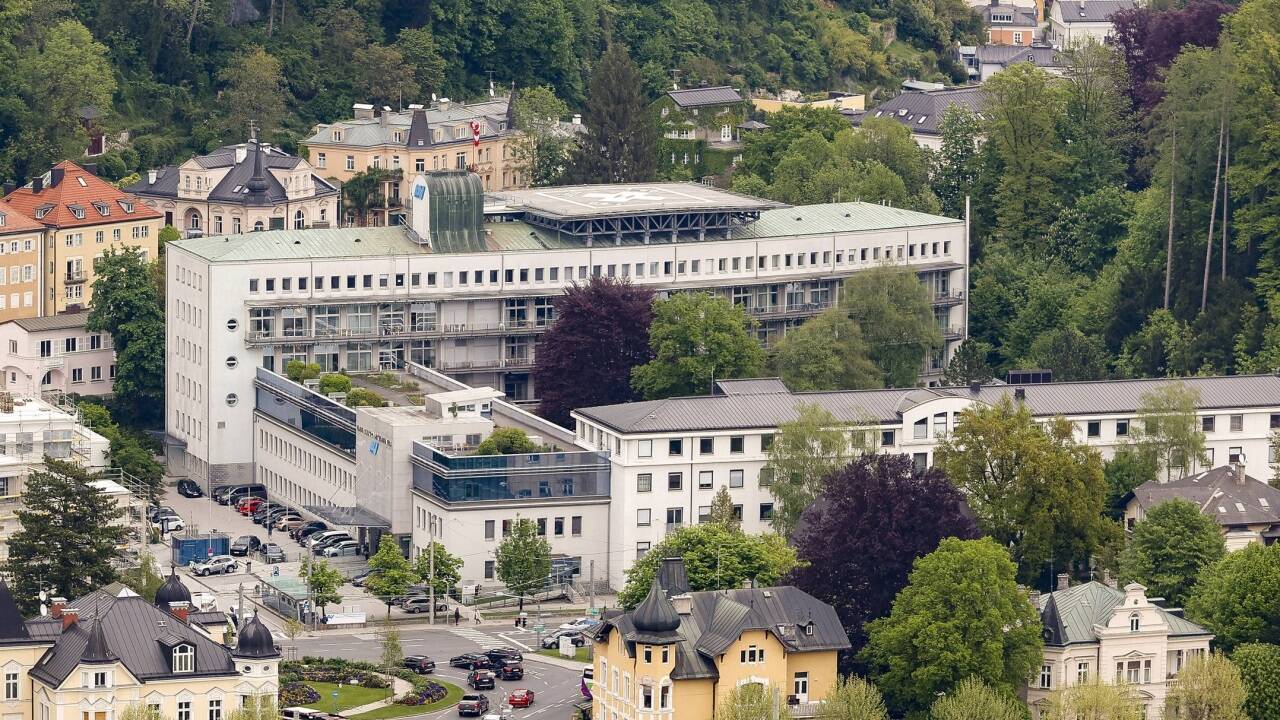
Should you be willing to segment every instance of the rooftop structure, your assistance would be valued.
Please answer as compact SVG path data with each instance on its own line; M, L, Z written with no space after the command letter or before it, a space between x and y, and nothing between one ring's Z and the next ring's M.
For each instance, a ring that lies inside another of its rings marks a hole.
M669 90L666 94L682 109L727 105L741 103L745 100L736 89L729 86L716 86L712 87L701 87Z
M1280 489L1247 475L1243 465L1224 465L1178 478L1153 480L1138 486L1124 498L1126 526L1130 529L1161 503L1176 499L1194 503L1223 529L1228 549L1238 549L1252 543L1270 544L1280 537Z
M966 86L918 92L914 91L904 92L865 112L848 114L852 123L856 126L869 118L891 118L907 127L919 144L936 149L941 147L940 125L946 110L953 105L959 105L981 116L984 99L981 86Z
M119 222L122 218L135 219L158 218L159 214L138 202L136 197L120 190L73 162L65 161L58 164L46 174L35 178L26 185L5 196L5 201L9 206L49 227L63 228L82 227Z

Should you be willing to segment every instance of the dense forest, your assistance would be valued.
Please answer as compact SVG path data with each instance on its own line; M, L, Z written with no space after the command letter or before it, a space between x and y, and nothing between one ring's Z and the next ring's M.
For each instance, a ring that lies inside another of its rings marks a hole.
M80 110L89 106L102 113L105 128L130 131L136 139L121 162L107 158L108 173L130 172L243 138L250 119L260 124L266 138L289 147L314 124L348 116L353 101L399 106L435 95L463 100L486 94L490 86L548 86L573 109L581 106L592 69L610 40L626 46L638 66L645 90L651 97L677 80L683 85L728 82L743 88L872 91L906 77L945 79L964 75L944 51L956 40L976 40L981 21L963 0L636 0L437 0L3 0L0 9L0 167L0 181L23 180L61 158L77 156Z

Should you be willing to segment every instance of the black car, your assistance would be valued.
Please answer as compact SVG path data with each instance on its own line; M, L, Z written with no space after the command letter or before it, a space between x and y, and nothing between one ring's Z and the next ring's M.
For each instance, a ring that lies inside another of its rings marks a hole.
M309 521L301 524L289 532L290 537L300 542L304 541L308 536L316 532L329 529L327 524L322 521Z
M470 715L481 716L489 711L490 707L489 701L485 695L481 694L465 694L459 702L457 706L459 716Z
M574 647L581 647L585 645L587 641L581 632L574 630L559 630L544 638L541 644L544 649L557 649L560 644L560 638L564 637L568 637Z
M464 668L469 670L486 669L492 668L492 663L486 655L478 653L466 653L450 658L449 662L450 666Z
M496 685L494 673L488 670L474 670L468 676L467 681L469 686L475 690L489 689L490 690L494 689Z
M418 674L428 674L434 672L435 668L435 662L429 656L423 655L411 655L405 657L403 661L404 667Z
M184 478L178 481L176 488L178 493L183 496L189 498L198 498L203 496L203 491L197 483L188 478Z
M256 536L239 536L230 546L229 554L236 556L246 556L251 553L259 550L262 544L261 540Z
M510 660L505 660L498 662L494 669L495 674L502 680L521 680L524 676L523 666L518 661Z
M356 587L364 587L367 579L376 573L376 571L371 569L362 572L355 576L351 580L351 584Z
M279 563L286 562L286 556L281 547L275 543L268 543L263 545L260 552L265 561L271 563Z
M228 501L228 497L235 486L221 486L211 491L211 498L216 502L223 505L226 505Z
M271 504L268 506L264 504L264 508L261 513L255 512L254 517L254 522L261 525L266 526L273 523L276 518L290 511L288 507L276 504Z
M492 663L496 664L504 660L513 660L517 662L521 662L523 657L520 651L512 647L493 647L482 652Z

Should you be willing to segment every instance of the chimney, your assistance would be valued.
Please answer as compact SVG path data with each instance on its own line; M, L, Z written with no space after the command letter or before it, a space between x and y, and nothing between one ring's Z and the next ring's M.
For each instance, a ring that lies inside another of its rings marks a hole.
M682 594L669 598L678 615L691 615L692 611L692 599L691 595L686 594Z
M67 603L67 599L62 597L55 597L50 600L49 616L53 618L61 618L65 607Z
M171 614L182 622L187 623L190 610L190 603L186 601L175 601L169 603L169 609Z
M423 105L419 103L413 103L407 106L410 111L414 110L419 110L423 109Z
M1035 589L1031 589L1029 593L1029 600L1034 607L1039 611L1039 603L1041 596L1041 592Z
M65 175L65 169L60 167L53 167L50 172L50 178L49 187L52 188L57 187L62 181Z
M41 192L44 188L43 176L38 176L32 179L31 184L33 193L37 193Z
M365 119L374 119L374 113L372 104L361 103L356 103L352 105L354 118L358 120Z
M572 125L582 125L582 118L581 114L574 114L572 118Z
M444 97L439 99L439 109L443 112L447 112L450 106L451 101L448 97Z
M1056 589L1059 591L1067 590L1070 585L1070 575L1066 573L1061 573L1057 575L1057 585Z
M234 163L237 165L242 162L247 158L247 154L248 148L247 144L240 144L235 147L234 154Z
M86 171L95 176L99 175L98 174L98 167L97 163L86 163L82 166Z
M1234 464L1233 470L1234 470L1233 474L1235 483L1241 486L1245 485L1247 476L1245 470L1244 464L1239 462Z
M77 623L79 613L78 609L68 608L63 608L60 615L62 622L62 629L65 631Z
M1117 588L1117 581L1111 574L1109 570L1105 569L1102 572L1102 577L1101 582L1105 585L1112 588Z
M979 381L972 381L969 386L970 394L976 394L980 393L983 384Z
M153 169L147 171L148 184L154 185L157 181L158 175L157 171Z
M1015 400L1020 401L1025 401L1026 397L1026 392L1025 388L1018 387L1014 391L1014 396Z

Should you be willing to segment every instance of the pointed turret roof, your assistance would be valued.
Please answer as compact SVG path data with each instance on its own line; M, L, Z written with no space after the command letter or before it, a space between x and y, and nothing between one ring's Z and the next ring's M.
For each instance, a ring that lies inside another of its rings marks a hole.
M409 130L406 141L406 145L411 148L418 147L426 147L431 145L431 134L427 117L426 110L420 107L412 110L412 115Z
M278 657L279 653L276 649L274 641L270 631L259 619L256 613L239 629L236 646L232 651L233 657L254 658L267 658Z
M270 186L263 173L262 164L262 156L261 145L255 136L252 141L254 156L254 162L252 175L246 184L246 189L253 195L264 195Z
M0 579L0 644L28 642L32 639L7 583Z
M119 658L111 649L108 644L104 633L102 620L94 621L89 634L89 638L80 659L81 663L99 664L116 662Z
M155 605L164 610L169 611L171 602L191 602L192 598L191 594L176 574L176 568L172 568L170 575L157 591L155 597Z
M631 615L631 620L635 630L633 641L654 644L664 644L676 642L680 639L678 631L681 623L680 617L655 575L647 596L636 608Z
M516 86L513 79L509 95L506 114L507 130L514 130L516 126L516 120L515 111L517 96Z

